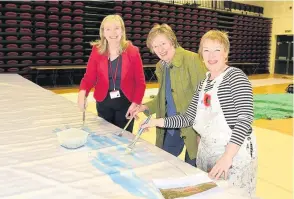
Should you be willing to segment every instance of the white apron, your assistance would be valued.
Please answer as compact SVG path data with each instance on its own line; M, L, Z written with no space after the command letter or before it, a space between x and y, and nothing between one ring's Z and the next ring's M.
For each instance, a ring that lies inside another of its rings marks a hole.
M208 76L207 75L201 90L199 93L199 98L196 116L193 127L201 136L200 142L198 148L197 160L196 163L198 168L206 172L209 172L224 153L231 136L232 130L227 123L217 96L218 88L222 81L224 76L230 69L229 68L210 83L214 84L212 89L206 93L211 96L210 106L205 106L203 99L205 94L204 90L207 84ZM257 155L255 137L252 132L251 136L245 138L245 140L233 160L232 166L229 170L228 177L228 183L241 189L242 191L242 195L251 196L255 196L256 185Z

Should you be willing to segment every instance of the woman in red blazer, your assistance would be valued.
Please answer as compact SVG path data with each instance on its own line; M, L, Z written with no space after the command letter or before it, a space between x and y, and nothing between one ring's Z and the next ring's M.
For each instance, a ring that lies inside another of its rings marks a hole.
M84 110L86 102L86 98L93 87L95 88L94 94L98 116L119 127L123 128L126 124L128 122L126 118L130 116L130 111L134 109L137 105L141 104L146 87L142 61L140 55L138 48L131 44L131 42L126 40L126 36L124 23L122 19L119 15L109 15L103 19L100 28L100 40L90 43L93 47L88 62L86 72L80 84L80 89L78 97L78 104L81 109ZM133 120L126 130L132 132L133 126Z

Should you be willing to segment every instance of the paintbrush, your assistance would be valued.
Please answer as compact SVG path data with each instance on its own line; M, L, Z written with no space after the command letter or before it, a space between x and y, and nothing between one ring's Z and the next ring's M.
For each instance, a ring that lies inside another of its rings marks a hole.
M144 131L144 130L141 126L135 138L132 143L129 144L126 149L127 153L131 153L140 137ZM149 115L146 120L145 120L143 124L147 124L149 121L151 117L151 115Z
M85 124L85 116L86 104L86 100L85 98L84 103L83 116L82 118L83 122L83 127Z
M123 130L118 134L116 135L120 137L122 136L124 132L127 128L133 119L135 117L131 117L128 122L125 126Z

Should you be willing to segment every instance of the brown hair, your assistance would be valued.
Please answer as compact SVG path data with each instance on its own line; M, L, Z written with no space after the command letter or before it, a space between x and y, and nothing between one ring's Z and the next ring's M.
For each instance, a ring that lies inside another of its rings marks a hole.
M166 36L171 42L172 44L175 48L179 47L179 43L178 42L175 34L170 26L166 24L161 24L163 25L156 24L150 31L148 35L146 43L148 48L149 48L152 53L154 53L154 52L152 48L152 42L153 40L156 36L161 34Z

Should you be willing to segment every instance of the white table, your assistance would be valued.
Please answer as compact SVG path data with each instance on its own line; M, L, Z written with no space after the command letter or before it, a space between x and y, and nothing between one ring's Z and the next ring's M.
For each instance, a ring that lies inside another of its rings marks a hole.
M134 155L126 155L122 149L134 136L129 133L125 133L122 139L112 134L120 130L120 129L90 113L86 113L86 122L87 130L95 133L87 146L74 150L67 150L59 145L56 135L57 131L71 127L82 127L82 114L75 104L62 97L40 87L18 75L10 74L1 74L0 79L0 177L0 198L44 199L51 198L57 199L90 198L128 198L161 198L151 181L155 178L180 177L187 175L196 174L203 171L198 170L158 148L142 140L137 143ZM226 199L233 198L239 198L227 192L223 194Z

